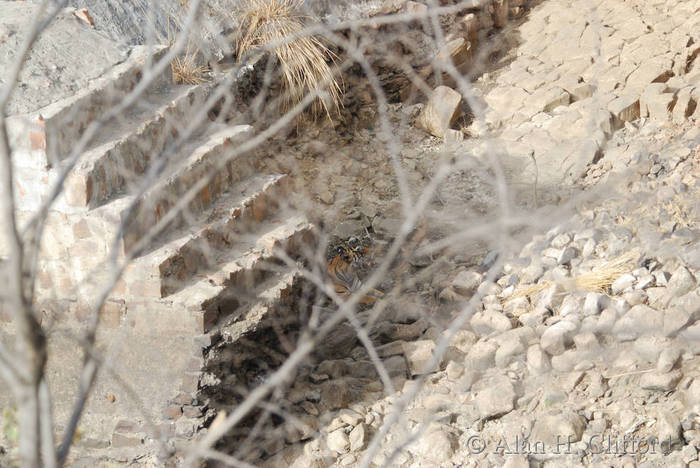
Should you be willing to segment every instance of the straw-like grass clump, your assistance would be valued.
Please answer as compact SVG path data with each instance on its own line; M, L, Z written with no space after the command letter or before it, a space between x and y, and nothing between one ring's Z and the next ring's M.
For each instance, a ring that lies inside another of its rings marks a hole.
M316 37L303 35L306 18L297 12L302 0L245 0L244 5L238 13L239 27L236 48L238 59L257 49L263 49L268 46L279 61L282 74L283 106L288 109L301 101L310 92L323 88L327 93L327 99L315 99L312 105L312 112L316 115L324 113L330 118L332 112L338 112L341 102L341 89L328 58L333 63L337 57Z
M625 274L631 273L634 269L639 256L636 251L630 251L610 261L609 261L587 273L582 274L572 278L571 285L565 285L568 289L597 292L602 293L608 293L613 282Z
M183 56L174 58L171 64L172 79L175 84L183 84L198 85L209 81L207 75L210 71L209 67L199 64L197 57L197 52L191 52L189 48Z
M639 256L638 252L634 251L630 251L595 268L590 271L565 280L556 282L562 288L562 293L576 291L597 292L609 295L612 283L623 275L633 271ZM555 282L545 281L540 283L523 287L516 290L505 302L523 297L530 298L554 285Z

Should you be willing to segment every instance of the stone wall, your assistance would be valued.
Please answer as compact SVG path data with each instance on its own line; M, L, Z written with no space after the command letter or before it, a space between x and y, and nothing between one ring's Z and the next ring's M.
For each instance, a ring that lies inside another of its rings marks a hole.
M151 451L159 435L189 438L201 424L202 408L197 399L206 351L220 337L219 322L231 316L242 336L259 325L266 315L265 308L287 296L297 277L292 267L288 276L266 277L275 249L281 248L294 258L313 234L310 224L283 202L290 190L288 176L259 172L254 154L236 152L238 144L252 133L249 125L224 125L210 122L204 103L211 93L211 85L177 85L172 82L169 67L154 79L135 104L109 119L109 111L121 103L147 73L143 66L162 57L168 49L135 47L129 59L92 82L79 93L31 113L10 117L9 127L15 173L16 214L21 228L25 228L48 198L73 150L86 140L79 161L66 180L64 192L53 202L46 218L37 268L36 308L49 335L50 359L46 370L54 399L54 412L58 431L66 424L76 398L83 351L77 339L92 320L94 302L112 274L111 253L120 265L149 229L174 210L178 201L190 193L194 195L182 214L165 224L165 233L143 246L115 285L100 312L101 321L96 347L107 352L105 364L80 425L90 434L80 441L78 453L109 449L117 460L132 447L136 452ZM11 342L14 329L10 313L0 301L0 331L3 341ZM165 161L166 154L173 162L161 166L161 176L147 186L140 198L134 195L151 167ZM0 405L11 406L11 394L3 387ZM215 176L199 189L195 186L216 168ZM0 258L9 255L7 243L0 239ZM96 122L101 123L92 139L84 136ZM114 244L122 226L128 235ZM202 115L205 125L189 125ZM172 405L180 405L180 416L172 414Z

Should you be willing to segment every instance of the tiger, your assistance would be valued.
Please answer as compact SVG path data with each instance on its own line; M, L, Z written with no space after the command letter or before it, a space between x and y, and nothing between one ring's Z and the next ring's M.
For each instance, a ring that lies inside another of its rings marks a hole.
M367 269L372 256L372 251L368 247L360 245L351 245L354 239L350 239L350 241L343 243L336 248L336 254L328 264L328 274L333 284L335 292L341 297L347 298L356 291L360 289L362 285L359 274ZM382 292L373 288L369 293L360 299L358 303L369 305L374 303L383 296Z

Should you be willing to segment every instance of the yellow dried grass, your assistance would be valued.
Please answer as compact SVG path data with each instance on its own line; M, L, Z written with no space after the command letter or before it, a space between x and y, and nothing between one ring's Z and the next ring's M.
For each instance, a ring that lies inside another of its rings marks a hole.
M506 299L506 302L512 300L523 297L530 297L543 291L550 287L552 283L548 281L543 282L538 284L530 285L517 289L511 296Z
M258 48L287 39L297 37L293 40L274 47L273 52L279 60L282 72L285 110L297 104L311 91L324 88L330 96L328 100L316 99L312 105L312 111L315 116L324 113L331 119L331 112L337 112L341 104L341 89L333 70L327 59L334 63L337 58L318 38L309 36L299 37L305 27L305 17L296 12L303 0L246 0L238 13L240 20L236 49L238 58Z
M598 268L593 269L591 272L576 276L562 285L568 290L579 290L604 293L608 292L613 282L623 275L633 271L639 258L639 253L636 251L629 251L614 259L605 263Z
M197 85L205 83L209 81L206 75L210 72L210 68L199 64L197 59L198 51L190 51L189 45L186 52L182 57L174 58L171 64L171 69L173 82L177 84L184 84Z
M558 284L566 291L580 291L597 292L605 294L609 293L612 283L623 275L633 271L639 258L639 253L633 250L625 253L618 257L605 263L589 272L574 277L563 281L556 282L544 281L538 284L532 285L517 289L505 302L524 297L531 297L549 288L554 284Z

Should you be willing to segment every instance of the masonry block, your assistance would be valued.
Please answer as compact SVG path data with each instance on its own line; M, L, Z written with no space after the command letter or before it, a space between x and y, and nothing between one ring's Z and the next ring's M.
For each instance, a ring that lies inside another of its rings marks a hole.
M108 328L117 328L120 326L122 318L126 313L126 305L124 300L107 300L103 306L101 314L101 321L104 326Z

